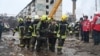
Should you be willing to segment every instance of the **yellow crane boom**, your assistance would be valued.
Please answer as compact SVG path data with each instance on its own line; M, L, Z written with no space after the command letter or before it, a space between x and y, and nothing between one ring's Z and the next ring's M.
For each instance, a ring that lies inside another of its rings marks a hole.
M53 17L57 10L62 1L63 0L57 0L52 9L49 15L48 16L49 18L53 18Z

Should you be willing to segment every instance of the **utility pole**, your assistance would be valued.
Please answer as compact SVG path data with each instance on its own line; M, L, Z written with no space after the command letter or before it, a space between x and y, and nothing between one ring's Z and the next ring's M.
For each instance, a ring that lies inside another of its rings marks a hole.
M95 11L97 11L97 0L95 0Z
M72 7L73 17L76 21L76 16L75 12L76 8L76 1L78 0L72 0L73 4L72 2Z

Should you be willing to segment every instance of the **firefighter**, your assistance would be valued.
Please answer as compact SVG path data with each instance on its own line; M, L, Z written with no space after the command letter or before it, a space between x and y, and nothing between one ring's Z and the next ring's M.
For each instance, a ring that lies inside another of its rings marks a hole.
M94 45L99 45L100 43L100 12L95 12L93 20L92 29L93 29L93 33Z
M55 52L56 39L57 40L57 30L58 30L58 24L53 19L48 18L49 21L51 21L51 23L49 25L48 29L49 29L49 34L48 34L49 36L48 36L48 41L49 41L49 49L51 52ZM52 21L51 21L52 20Z
M1 40L3 28L3 23L1 19L0 20L0 42Z
M62 15L62 17L61 21L58 26L58 31L57 35L58 39L58 43L57 52L58 54L62 54L62 48L64 44L64 42L66 38L66 35L68 34L66 34L68 30L68 23L65 21L69 18L68 17L67 15Z
M84 39L83 39L85 43L88 43L89 41L89 34L91 27L90 29L91 25L90 27L90 21L88 20L88 16L86 15L85 14L84 19L82 27L83 27L82 30L83 28Z
M32 26L32 24L31 19L32 19L29 15L26 19L25 26L25 34L24 39L25 37L24 42L26 47L27 45L27 49L30 50L31 43L30 45L30 43L32 35L32 29L33 31Z
M19 24L18 25L14 30L13 32L13 36L14 36L16 31L20 32L19 33L19 37L20 43L19 45L23 50L24 46L24 36L25 26L24 22L22 18L19 18L18 21Z
M79 22L76 22L74 28L75 37L79 40Z
M68 25L69 34L72 39L73 36L73 25L71 24Z
M83 17L80 18L80 23L79 27L81 36L81 41L85 40L84 39L83 28Z
M34 48L36 44L37 37L36 28L37 24L39 21L39 17L40 16L36 15L34 16L34 20L32 24L32 30L33 28L32 32L31 45L31 51L34 51Z
M39 52L41 51L41 49L41 47L43 51L44 49L44 52L47 52L48 50L47 35L48 33L47 34L48 30L48 24L46 20L47 20L47 16L46 15L42 15L41 18L40 22L37 24L37 29L36 27L38 35L37 40L36 51ZM46 54L48 53L46 53L44 53Z

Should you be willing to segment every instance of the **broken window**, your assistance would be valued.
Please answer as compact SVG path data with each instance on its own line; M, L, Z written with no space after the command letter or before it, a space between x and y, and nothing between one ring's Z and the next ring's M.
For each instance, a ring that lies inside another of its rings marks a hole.
M35 3L33 3L32 6L35 6Z
M50 0L46 0L46 3L50 2L48 1Z
M46 11L46 15L50 14L48 13L50 12Z
M37 0L32 0L32 2L35 2Z
M51 0L50 3L51 4L55 3L54 2L54 0Z
M49 9L49 5L46 5L46 9Z

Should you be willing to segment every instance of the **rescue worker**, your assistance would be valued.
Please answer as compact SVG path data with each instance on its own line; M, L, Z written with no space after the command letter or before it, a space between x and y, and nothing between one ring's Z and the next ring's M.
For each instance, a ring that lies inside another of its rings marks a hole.
M79 40L79 22L76 22L74 28L75 37Z
M58 30L58 24L53 19L48 18L49 21L51 21L51 23L49 25L48 29L49 29L49 34L48 34L49 36L48 36L48 41L49 41L49 49L51 52L55 52L56 39L57 40L57 30ZM52 21L51 21L52 20Z
M36 27L38 35L37 40L36 51L39 52L41 51L41 47L43 51L44 49L45 55L47 54L48 46L47 40L48 28L48 24L46 20L47 20L47 16L46 15L42 15L41 18L40 22L37 24L37 29Z
M30 45L30 43L32 35L32 29L33 31L32 26L32 24L31 19L32 19L29 15L26 19L25 26L25 34L24 39L25 37L24 42L26 47L27 45L27 49L30 50L31 43Z
M83 28L83 18L81 16L80 21L80 25L79 26L81 37L81 41L85 40L84 39Z
M84 39L85 44L86 43L90 42L89 41L89 34L91 27L90 29L91 25L90 27L90 21L88 20L88 16L86 15L84 16L83 27L82 25L83 29Z
M31 51L35 51L34 50L36 43L37 38L36 27L39 21L39 17L40 16L36 15L34 16L34 20L32 24L32 30L33 28L32 32L31 45Z
M1 19L0 20L0 42L1 40L3 28L3 23Z
M64 42L67 36L66 35L68 34L66 34L68 30L68 23L65 21L69 18L68 17L67 15L62 15L61 21L58 26L58 34L57 32L58 42L57 53L60 54L62 54L62 48L64 44Z
M13 36L14 36L16 31L19 32L19 37L20 43L19 45L23 50L24 46L24 36L25 26L24 22L22 18L18 18L18 26L14 29Z
M93 32L92 28L93 22L93 17L91 15L90 17L91 21L90 19L91 29L90 34L90 38L93 39Z
M74 28L72 24L69 24L68 26L69 34L72 39L73 36L73 30Z
M93 28L93 33L94 45L99 45L100 43L100 13L99 12L95 12L93 19L92 30Z

